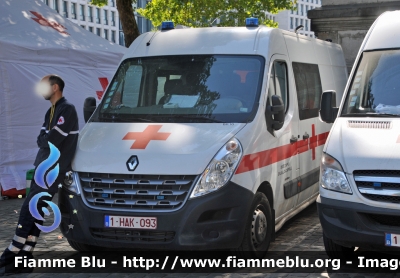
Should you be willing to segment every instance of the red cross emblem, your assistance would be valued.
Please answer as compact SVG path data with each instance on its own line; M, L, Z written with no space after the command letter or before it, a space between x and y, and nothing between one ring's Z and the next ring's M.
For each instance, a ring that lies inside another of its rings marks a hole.
M146 127L146 129L142 132L129 132L124 136L123 140L135 140L130 149L145 149L150 142L150 141L155 140L159 140L166 141L171 134L172 133L161 132L157 132L161 129L162 125L150 125Z
M100 100L103 95L105 90L107 87L109 83L107 78L105 77L101 77L99 78L98 78L100 82L102 89L102 91L96 91L97 96L99 100Z
M312 124L312 135L309 140L309 147L312 151L312 160L315 160L315 156L316 156L315 152L316 148L318 145L318 138L315 132L315 126L316 125Z
M52 28L60 33L65 35L69 35L70 34L65 31L67 28L57 22L53 20L49 20L44 17L39 13L34 11L29 11L37 18L32 17L32 19L38 23L43 26L47 26Z

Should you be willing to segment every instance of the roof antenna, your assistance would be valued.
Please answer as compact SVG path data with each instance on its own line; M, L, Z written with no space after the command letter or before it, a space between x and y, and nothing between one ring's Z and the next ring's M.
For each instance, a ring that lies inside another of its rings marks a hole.
M151 41L155 35L158 31L154 32L154 33L150 39L146 44L146 46L150 46L151 42Z
M304 28L304 26L302 25L300 25L296 27L294 32L297 34L298 31Z

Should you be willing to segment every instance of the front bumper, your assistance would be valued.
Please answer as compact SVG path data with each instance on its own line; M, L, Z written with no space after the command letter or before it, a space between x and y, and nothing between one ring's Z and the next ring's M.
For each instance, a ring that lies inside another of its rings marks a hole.
M319 196L317 200L317 207L320 220L325 236L333 241L337 244L347 247L358 247L372 251L396 251L400 250L398 247L391 247L385 246L385 233L391 233L400 234L400 210L382 208L370 206L365 204L331 199Z
M243 238L246 222L254 196L252 192L230 181L229 183L217 191L198 198L188 200L181 209L171 212L117 212L90 208L85 205L81 196L74 195L63 187L59 194L59 205L62 215L62 220L60 228L64 236L68 239L91 245L106 247L119 248L159 249L170 250L189 250L226 249L239 247ZM108 228L104 227L104 215L134 216L157 217L158 223L157 230L143 230ZM68 229L70 224L74 225L73 229Z

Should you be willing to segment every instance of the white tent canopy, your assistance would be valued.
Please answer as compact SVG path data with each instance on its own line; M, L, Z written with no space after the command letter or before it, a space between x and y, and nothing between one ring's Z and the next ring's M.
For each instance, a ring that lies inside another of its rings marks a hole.
M64 96L75 105L78 112L80 129L84 125L83 112L83 105L84 99L90 96L99 98L113 75L126 49L99 37L62 17L39 0L1 0L0 5L0 184L4 190L12 188L23 189L26 184L25 179L26 171L33 168L33 162L38 149L36 143L37 136L43 123L45 113L50 106L49 102L34 94L33 90L35 83L39 81L42 76L49 74L58 74L65 80Z

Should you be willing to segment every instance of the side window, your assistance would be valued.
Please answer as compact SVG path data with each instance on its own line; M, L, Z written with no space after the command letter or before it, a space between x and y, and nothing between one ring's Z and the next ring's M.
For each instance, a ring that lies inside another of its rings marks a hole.
M288 85L287 70L287 66L285 62L283 61L274 61L274 63L271 70L269 86L268 91L268 96L269 104L271 103L270 99L272 95L277 95L281 97L285 107L285 111L287 111L288 103Z
M318 113L320 106L320 100L322 92L322 87L321 83L319 70L318 65L314 64L310 64L293 62L293 68L296 86L298 100L299 110L299 116L300 120L303 120L318 117Z

